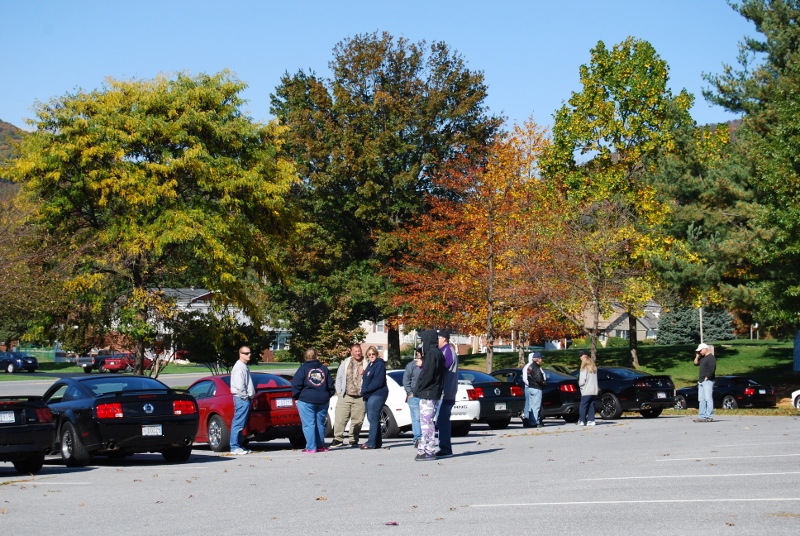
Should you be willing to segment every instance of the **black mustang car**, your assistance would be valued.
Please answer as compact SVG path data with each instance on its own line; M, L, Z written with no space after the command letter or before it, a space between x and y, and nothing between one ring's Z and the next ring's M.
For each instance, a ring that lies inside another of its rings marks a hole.
M771 385L764 385L747 378L736 376L719 376L715 379L712 397L715 408L734 409L741 407L775 407L777 402L775 388ZM699 408L698 393L698 387L694 385L676 390L674 409Z
M502 429L508 427L512 417L520 414L524 407L525 399L523 390L517 385L501 381L494 377L482 372L466 369L458 369L458 383L468 385L466 393L469 400L477 400L480 404L480 412L479 421L487 424L493 429Z
M112 377L92 376L60 379L45 392L44 398L55 417L57 433L54 451L59 450L68 466L82 466L88 464L93 455L121 457L136 453L160 452L167 462L182 462L190 458L193 442L198 430L199 416L196 401L192 396L176 392L159 381L149 377L116 375Z
M654 418L659 416L665 408L672 408L674 404L674 384L671 378L665 375L652 375L645 372L623 367L598 367L599 402L596 406L596 410L603 419L617 419L626 411L635 411L647 418ZM572 373L577 377L580 371Z
M52 413L41 397L32 396L28 397L0 397L0 461L11 461L18 472L22 474L35 474L42 468L45 456L52 448L54 437L55 427Z
M576 423L579 417L580 393L577 380L573 377L551 369L545 369L546 381L542 396L542 417L559 417L570 423ZM522 376L522 368L510 368L493 371L491 375L500 381L511 382L523 389L525 385Z

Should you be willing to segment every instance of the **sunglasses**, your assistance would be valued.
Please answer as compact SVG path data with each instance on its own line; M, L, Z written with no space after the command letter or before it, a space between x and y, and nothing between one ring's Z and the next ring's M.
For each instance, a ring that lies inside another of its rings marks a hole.
M241 352L239 353L245 355L249 355L252 353L248 351L249 352Z

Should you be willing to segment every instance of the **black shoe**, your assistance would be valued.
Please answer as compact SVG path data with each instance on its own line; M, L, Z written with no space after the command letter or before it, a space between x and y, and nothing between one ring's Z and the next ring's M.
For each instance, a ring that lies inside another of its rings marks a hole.
M338 440L334 440L330 443L329 448L335 448L343 446L343 442Z
M451 452L440 451L442 450L436 452L435 456L437 457L435 458L446 458L453 457L453 453Z
M430 454L419 454L415 457L415 461L432 461L437 459L436 455Z
M538 428L544 428L544 425L543 424L539 424L535 427Z
M352 448L359 448L359 444L357 443L351 443L350 446Z

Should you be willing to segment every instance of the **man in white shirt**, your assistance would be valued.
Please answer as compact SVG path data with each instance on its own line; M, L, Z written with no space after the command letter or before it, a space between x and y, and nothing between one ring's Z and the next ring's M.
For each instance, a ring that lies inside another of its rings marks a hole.
M230 452L235 455L250 454L250 450L244 449L241 445L241 435L247 421L255 391L248 365L251 357L251 349L247 346L241 346L239 350L239 358L232 369L230 377L230 388L234 403L234 416L231 424L230 443Z

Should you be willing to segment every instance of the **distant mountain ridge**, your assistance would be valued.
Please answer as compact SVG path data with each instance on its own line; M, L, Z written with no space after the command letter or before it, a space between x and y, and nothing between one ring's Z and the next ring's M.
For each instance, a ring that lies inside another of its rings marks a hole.
M11 141L18 141L28 134L28 133L10 123L0 120L0 162L6 160L12 156Z

